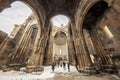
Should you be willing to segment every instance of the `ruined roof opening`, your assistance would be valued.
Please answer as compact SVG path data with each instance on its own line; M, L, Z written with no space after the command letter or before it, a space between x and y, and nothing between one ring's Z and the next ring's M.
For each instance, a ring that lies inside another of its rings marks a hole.
M1 30L10 35L10 34L14 28L15 25L17 24L18 25L23 23L28 17L29 16L32 14L32 10L28 5L23 2L19 1L14 1L16 2L11 3L11 7L4 10L0 13L0 30Z
M67 16L61 15L56 15L58 16L54 16L51 20L52 24L53 24L53 26L59 27L63 26L67 26L68 25L70 20Z

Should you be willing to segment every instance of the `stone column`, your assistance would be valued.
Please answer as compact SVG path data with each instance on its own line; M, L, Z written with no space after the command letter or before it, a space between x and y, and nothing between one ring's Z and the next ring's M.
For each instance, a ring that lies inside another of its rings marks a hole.
M86 66L92 66L93 65L90 55L86 41L88 40L85 40L85 34L83 29L83 34L82 39L84 46L84 48L86 52L85 53L85 57L88 59L86 60L88 65Z
M17 50L16 54L14 58L14 62L17 63L22 62L23 57L21 56L26 53L25 52L25 51L28 45L31 35L33 30L32 29L28 29L25 33L25 34Z
M69 61L72 63L70 64L75 64L75 53L72 40L70 39L69 38L68 45L68 51Z
M97 54L101 59L102 65L106 65L110 64L110 62L107 56L107 54L105 50L104 51L104 47L102 41L99 36L96 29L93 29L91 35L94 37L91 37L94 42L93 44L94 44L96 48L95 49Z
M73 47L75 51L75 53L74 54L76 63L79 68L86 66L87 62L87 58L85 54L84 55L84 51L83 48L84 50L83 46L84 47L81 43L81 38L76 28L75 27L71 27L72 33L72 37L74 38L72 44L73 42Z
M45 27L41 35L40 43L38 44L40 44L39 47L38 52L37 52L39 55L38 64L36 65L43 65L44 58L45 54L45 51L47 47L47 42L48 44L50 35L49 34L51 30L51 26L47 27Z

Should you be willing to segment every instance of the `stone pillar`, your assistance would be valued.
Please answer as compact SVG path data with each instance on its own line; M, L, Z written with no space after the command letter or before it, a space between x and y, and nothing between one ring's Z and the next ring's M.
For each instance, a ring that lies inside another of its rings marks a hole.
M38 52L37 53L39 54L39 58L37 66L38 65L43 65L44 58L45 54L45 51L47 47L47 42L48 44L49 40L50 35L49 35L51 28L51 26L47 27L45 27L41 35L41 38L39 44Z
M84 58L85 66L89 67L93 65L90 55L87 45L85 39L84 35L82 39L82 45L83 43L82 48L83 46L83 52Z
M75 50L74 49L72 40L70 39L68 42L68 51L69 61L72 63L70 64L75 64Z
M70 37L71 42L70 40L71 44L68 45L69 50L71 47L73 50L73 56L75 61L74 65L78 65L79 64L78 61L79 56L77 56L79 51L78 50L80 49L77 49L76 39L77 35L77 31L75 27L72 25L70 25L69 29ZM72 53L71 52L71 54L72 54Z
M47 38L46 36L45 38L46 34L43 34L43 37L41 39L39 50L37 53L39 53L39 56L38 65L42 65L44 60L44 55L47 42ZM45 35L45 36L44 37L44 35Z
M92 66L93 64L91 59L90 54L88 47L90 47L86 44L88 43L86 42L90 40L85 40L85 35L87 35L87 31L86 30L85 32L83 28L83 36L82 38L85 50L86 51L85 54L88 60L87 61L89 65L87 66Z
M37 33L36 28L38 30L35 25L35 28L33 25L32 27L30 26L25 33L19 45L18 46L17 50L14 56L13 61L15 63L23 63L27 62L28 58L30 57L32 53L34 48L34 44L36 37ZM31 50L31 51L30 52L30 50Z
M94 42L94 44L96 48L96 51L98 52L96 52L100 58L102 63L102 65L106 65L110 64L110 62L107 56L107 54L105 50L104 51L104 47L102 41L99 36L96 29L93 29L92 32L91 36L94 36L92 37L91 37Z

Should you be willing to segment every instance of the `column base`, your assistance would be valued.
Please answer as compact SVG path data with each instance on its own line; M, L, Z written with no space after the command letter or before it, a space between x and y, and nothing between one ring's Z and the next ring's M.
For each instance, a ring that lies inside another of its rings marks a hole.
M101 72L113 74L118 73L117 67L114 65L101 65L101 69L98 71Z
M41 74L44 70L44 67L42 66L27 66L25 71L24 72L28 73L37 72L41 72Z
M78 72L83 73L87 75L91 75L96 74L98 73L94 67L83 67L85 68L80 68L79 67Z

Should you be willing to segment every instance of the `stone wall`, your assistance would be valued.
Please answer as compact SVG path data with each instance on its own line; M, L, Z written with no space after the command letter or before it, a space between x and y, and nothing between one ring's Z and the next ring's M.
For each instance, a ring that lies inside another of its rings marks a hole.
M60 56L64 59L63 60L65 59L66 60L68 60L68 48L67 43L63 45L58 45L54 43L53 44L53 57L58 56L57 58L59 58ZM60 50L61 50L61 51L60 52Z
M105 26L108 27L108 28L112 34L113 36L113 38L109 39L107 38L104 40L108 42L105 43L105 47L106 45L107 47L112 49L113 47L115 49L115 53L120 54L120 49L119 51L120 45L120 13L114 9L112 8L110 8L110 9L106 11L106 12L102 18L99 24L99 26L103 29Z
M8 35L4 32L0 30L0 45L1 45L3 41L4 41L7 36Z
M5 60L6 54L2 55L1 52L3 51L4 47L4 46L8 41L7 42L8 38L7 36L9 36L4 32L0 30L0 66L5 63L6 63L6 58Z
M0 52L0 56L1 60L0 63L3 64L12 64L16 63L14 64L21 62L19 61L23 61L20 63L25 63L28 59L29 57L30 59L31 54L34 53L35 50L34 49L35 42L37 38L36 38L38 31L38 27L36 17L35 19L34 15L30 15L32 16L28 17L24 23L20 25L15 25L15 27L12 32L10 36L11 37L8 37L3 40L0 40L3 42L2 45ZM0 34L1 36L0 38L3 39L5 35L5 32L4 34L2 33Z

